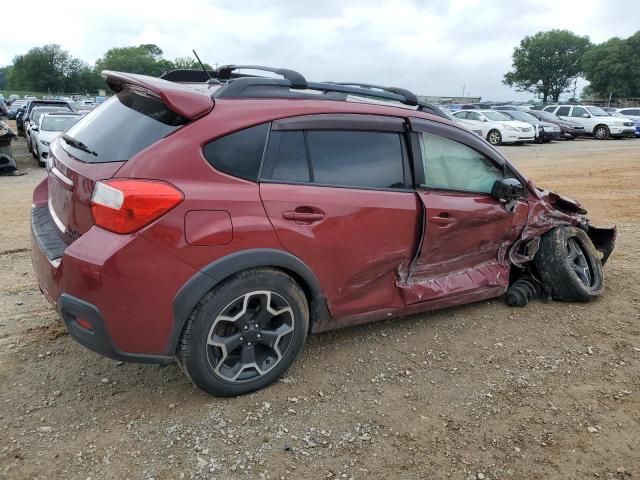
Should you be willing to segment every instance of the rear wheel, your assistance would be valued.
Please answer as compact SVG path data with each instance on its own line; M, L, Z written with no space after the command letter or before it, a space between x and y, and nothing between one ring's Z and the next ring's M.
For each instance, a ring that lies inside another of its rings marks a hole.
M594 128L594 138L600 140L604 140L609 138L610 136L610 132L607 126L603 125L599 125Z
M489 132L487 136L487 139L491 145L498 146L502 144L502 138L501 133L497 130L494 129Z
M303 348L309 324L309 313L306 299L299 285L288 275L278 270L265 268L246 271L233 276L209 292L200 302L189 319L183 333L177 354L179 361L186 373L199 388L213 395L230 396L248 393L269 385L288 369Z
M598 296L603 292L604 286L603 268L595 248L586 233L581 229L566 226L553 229L542 237L539 250L535 258L535 265L544 285L549 288L554 299L564 301L588 301Z

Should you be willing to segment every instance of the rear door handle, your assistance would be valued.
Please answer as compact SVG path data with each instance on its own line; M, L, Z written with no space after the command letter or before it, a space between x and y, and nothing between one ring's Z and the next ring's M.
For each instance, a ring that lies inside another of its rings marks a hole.
M448 216L437 215L439 216L432 216L430 219L431 222L440 225L450 225L456 223L457 221L456 219Z
M282 215L284 219L299 222L306 222L310 223L319 221L325 218L324 213L314 212L285 211Z

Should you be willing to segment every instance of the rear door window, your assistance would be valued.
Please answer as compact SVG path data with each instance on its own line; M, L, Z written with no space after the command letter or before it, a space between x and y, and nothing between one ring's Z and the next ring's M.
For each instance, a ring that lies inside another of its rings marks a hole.
M351 131L307 131L308 149L312 167L313 183L327 185L372 188L404 188L404 176L401 135L394 133Z
M299 183L308 183L329 186L388 189L405 188L405 169L404 146L400 134L391 132L347 131L330 130L326 131L297 131L271 132L261 178L266 180Z
M99 163L127 161L134 155L176 130L188 121L169 109L158 98L132 92L126 88L104 102L100 107L93 110L67 131L61 143L62 147L71 155L86 163ZM75 141L63 141L67 136Z
M559 107L557 111L554 113L558 116L569 116L570 107Z

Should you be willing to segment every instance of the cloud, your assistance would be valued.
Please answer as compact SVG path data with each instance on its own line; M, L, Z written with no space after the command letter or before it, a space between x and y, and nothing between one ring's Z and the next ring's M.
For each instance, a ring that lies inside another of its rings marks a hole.
M426 95L460 95L463 85L470 94L488 99L529 99L531 95L518 93L501 83L503 75L510 68L512 50L524 36L553 28L566 28L600 43L612 36L626 37L635 32L640 9L638 0L618 0L615 9L602 9L599 1L563 2L476 0L455 0L444 2L421 0L353 0L348 2L335 0L292 2L287 0L219 0L180 0L167 8L162 2L146 0L117 4L92 0L68 0L53 7L49 0L33 0L30 4L31 15L4 21L0 51L0 65L9 64L14 56L47 43L58 43L75 55L92 64L111 47L156 43L168 58L190 55L192 47L209 63L254 63L293 68L314 80L342 80L402 86Z

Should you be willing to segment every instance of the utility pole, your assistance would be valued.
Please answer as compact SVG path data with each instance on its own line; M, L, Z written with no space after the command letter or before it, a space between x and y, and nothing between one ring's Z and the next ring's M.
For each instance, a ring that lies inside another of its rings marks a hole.
M463 84L462 91L462 96L464 99L465 93L466 84Z

